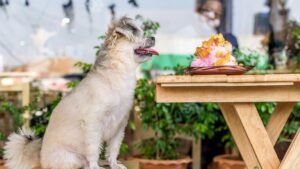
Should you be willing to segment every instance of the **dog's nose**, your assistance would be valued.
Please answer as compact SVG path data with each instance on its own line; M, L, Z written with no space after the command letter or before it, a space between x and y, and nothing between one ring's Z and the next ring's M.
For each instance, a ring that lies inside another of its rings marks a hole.
M146 46L147 46L151 47L155 45L155 38L153 37L148 37L146 40Z

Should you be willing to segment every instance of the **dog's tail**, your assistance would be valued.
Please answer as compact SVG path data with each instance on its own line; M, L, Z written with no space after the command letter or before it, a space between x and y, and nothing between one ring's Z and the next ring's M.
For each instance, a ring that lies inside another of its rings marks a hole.
M41 139L37 138L34 133L31 129L29 129L21 128L18 133L14 133L9 136L8 139L4 148L4 159L6 160L6 164L5 164L8 169L29 169L40 168L40 159L41 143Z

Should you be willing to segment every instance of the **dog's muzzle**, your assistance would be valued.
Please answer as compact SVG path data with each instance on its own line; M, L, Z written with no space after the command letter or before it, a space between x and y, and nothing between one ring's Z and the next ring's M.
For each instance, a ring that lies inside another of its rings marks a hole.
M144 46L139 48L135 50L135 53L142 56L145 55L150 56L155 55L159 55L159 53L155 50L150 47L153 47L155 44L155 39L154 37L150 37L148 38L147 38L144 44Z

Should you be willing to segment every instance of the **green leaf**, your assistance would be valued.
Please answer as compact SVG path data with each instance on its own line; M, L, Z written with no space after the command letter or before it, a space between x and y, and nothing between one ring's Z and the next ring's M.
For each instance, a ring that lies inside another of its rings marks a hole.
M135 121L130 120L129 123L130 129L132 130L136 130L136 126L134 122Z

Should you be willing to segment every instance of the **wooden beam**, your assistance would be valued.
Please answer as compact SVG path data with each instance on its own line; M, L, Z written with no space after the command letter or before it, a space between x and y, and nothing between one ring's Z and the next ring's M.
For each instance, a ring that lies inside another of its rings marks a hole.
M200 75L190 76L186 75L182 76L160 76L156 79L156 83L196 83L194 82L201 83L211 83L209 82L216 83L228 82L231 83L242 83L263 82L300 82L300 74L272 74L268 75Z
M209 86L214 87L212 86L219 87L224 87L241 86L290 86L295 84L292 82L277 82L267 83L263 83L259 82L261 83L171 83L161 84L162 87L198 87Z
M0 76L1 78L6 77L38 77L38 73L34 72L0 72Z
M30 102L30 83L28 82L24 83L22 83L11 85L1 85L0 83L0 92L19 92L21 93L22 105L23 106L28 106ZM23 115L24 119L25 119L24 126L29 127L30 125L30 121L31 115L29 111L25 111Z
M280 169L299 169L300 165L300 131L299 129L295 137L286 154L279 168Z
M275 109L270 118L267 124L266 129L268 133L270 139L273 145L275 145L279 137L281 132L289 117L292 112L293 108L294 107L296 103L294 102L283 102L281 103L277 103L276 109Z
M274 102L272 101L281 102L296 102L300 100L300 86L298 83L293 85L279 86L208 86L210 85L205 86L191 87L192 86L180 87L164 87L159 84L156 85L156 101L159 102L217 102L221 103L240 102Z
M30 84L28 83L23 83L22 90L22 106L28 106L30 102ZM31 114L30 111L25 111L23 115L25 121L24 122L24 126L29 127L30 125Z
M269 138L268 134L264 126L255 106L253 103L236 103L232 105L234 106L235 112L237 116L236 120L239 119L245 131L251 145L255 153L260 164L262 169L278 169L280 162L276 153L273 147L273 145ZM246 160L248 159L243 159Z
M219 104L225 119L238 148L239 149L244 160L246 164L249 169L257 168L261 168L261 166L255 154L255 152L252 146L241 121L240 120L237 113L232 104L222 103L223 104Z
M2 85L0 82L0 92L21 92L23 89L23 84L6 85Z
M202 151L201 138L198 141L194 140L193 139L192 154L192 168L195 169L201 169L201 153Z

